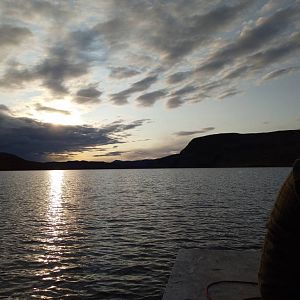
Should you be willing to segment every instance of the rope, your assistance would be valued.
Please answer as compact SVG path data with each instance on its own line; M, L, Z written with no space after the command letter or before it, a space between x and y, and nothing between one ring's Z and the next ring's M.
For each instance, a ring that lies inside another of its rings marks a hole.
M219 281L216 281L209 284L207 286L205 290L205 293L208 300L215 300L210 296L209 292L209 289L213 286L226 283L234 283L250 285L256 286L259 284L256 282L243 281L229 280L223 280ZM251 298L246 298L242 300L259 300L263 298L259 297L253 297Z

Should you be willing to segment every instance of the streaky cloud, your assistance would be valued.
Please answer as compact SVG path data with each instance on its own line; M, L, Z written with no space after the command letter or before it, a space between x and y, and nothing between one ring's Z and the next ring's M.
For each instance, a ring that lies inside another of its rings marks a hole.
M131 68L125 67L118 67L114 68L115 67L111 68L110 77L116 79L122 79L132 77L137 75L141 73L141 72Z
M192 71L183 71L185 72L181 71L183 72L177 72L171 75L167 78L167 83L172 84L178 83L185 80L186 79L192 75Z
M42 111L50 113L57 113L65 115L69 115L71 114L70 112L66 110L58 109L46 106L44 106L39 103L38 102L35 106L35 109L38 111Z
M140 106L146 107L153 106L155 102L167 94L167 91L163 89L164 90L159 90L144 94L138 97L136 100Z
M229 44L212 55L207 62L200 66L196 71L203 72L216 72L222 69L226 65L231 64L234 60L258 50L272 40L278 38L279 34L283 32L291 25L291 21L293 17L299 14L299 5L284 9L277 12L268 18L258 24L252 29L247 30L243 35L239 36L235 42Z
M173 92L172 95L173 96L180 96L188 94L193 93L199 89L196 86L192 85L187 85L180 89Z
M110 151L112 152L108 152L104 154L96 154L92 156L97 157L106 157L115 156L119 156L124 155L122 154L129 152L127 151Z
M286 58L290 55L300 50L300 33L295 33L286 41L275 46L268 48L265 50L256 53L248 57L248 61L250 61L253 65L254 63L254 68L259 69L264 68L276 62L280 62L281 60Z
M159 79L157 75L151 75L139 81L132 84L131 87L118 93L112 94L111 97L111 101L115 104L119 105L123 105L128 103L127 98L133 94L137 92L145 91L146 90Z
M220 94L218 95L218 99L224 99L229 97L234 96L241 93L241 91L240 91L235 88L230 88L224 91Z
M262 81L266 81L274 79L288 74L292 74L299 70L299 67L288 67L290 68L286 68L275 70L274 70L268 73L264 76L263 75Z
M223 77L222 79L228 80L228 79L230 80L238 78L242 78L240 77L243 76L248 73L249 70L251 70L252 66L250 66L246 64L247 65L243 65L236 68L231 69L228 71L226 73Z
M156 30L157 34L150 35L148 42L153 48L164 53L167 60L177 62L200 46L206 41L210 39L212 34L216 32L220 29L224 29L235 21L239 17L243 10L250 6L253 2L246 0L234 6L222 5L215 8L204 14L193 14L186 22L186 24L179 22L171 15L164 20L161 27Z
M197 134L201 134L206 133L212 131L216 129L215 127L207 127L200 130L190 131L183 131L175 132L174 134L178 136L189 136Z

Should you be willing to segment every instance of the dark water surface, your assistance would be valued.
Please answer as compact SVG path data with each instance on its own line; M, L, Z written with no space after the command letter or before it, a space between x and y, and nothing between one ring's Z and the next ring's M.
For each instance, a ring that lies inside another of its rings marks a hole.
M264 233L264 225L281 183L289 172L289 168L253 168L249 169L173 169L143 170L87 170L51 171L0 172L0 298L23 299L33 298L46 299L161 299L172 266L178 249L184 247L220 248L239 249L260 248Z

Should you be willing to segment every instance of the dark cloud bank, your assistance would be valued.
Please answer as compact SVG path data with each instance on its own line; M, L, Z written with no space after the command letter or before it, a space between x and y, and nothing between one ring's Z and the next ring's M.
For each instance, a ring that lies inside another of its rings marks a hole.
M148 120L137 120L130 123L125 123L120 120L99 128L82 125L71 126L57 125L39 122L29 118L22 118L14 117L8 113L8 108L1 104L0 111L0 147L1 151L15 154L25 158L37 160L46 159L49 154L59 154L73 152L81 152L87 149L103 145L110 145L124 142L124 136L130 136L129 131L143 125Z

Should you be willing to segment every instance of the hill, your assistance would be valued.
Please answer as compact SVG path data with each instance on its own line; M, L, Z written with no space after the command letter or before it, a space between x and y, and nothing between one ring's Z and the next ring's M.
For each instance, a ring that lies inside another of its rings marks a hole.
M258 133L244 134L232 133L218 134L195 138L178 154L156 159L141 160L135 161L115 161L111 163L101 162L76 161L60 162L48 162L44 163L28 161L11 154L5 153L0 153L0 170L26 170L77 169L101 169L140 168L189 168L212 167L276 167L291 166L295 160L300 156L300 130L289 130L264 133Z
M38 170L43 168L43 163L36 162L25 160L15 155L7 153L0 152L0 170Z
M229 167L252 166L291 166L296 158L300 156L300 130L290 130L288 131L281 131L265 133L243 134L231 133L233 134L220 134L207 136L193 139L187 146L187 147L180 152L179 167Z

